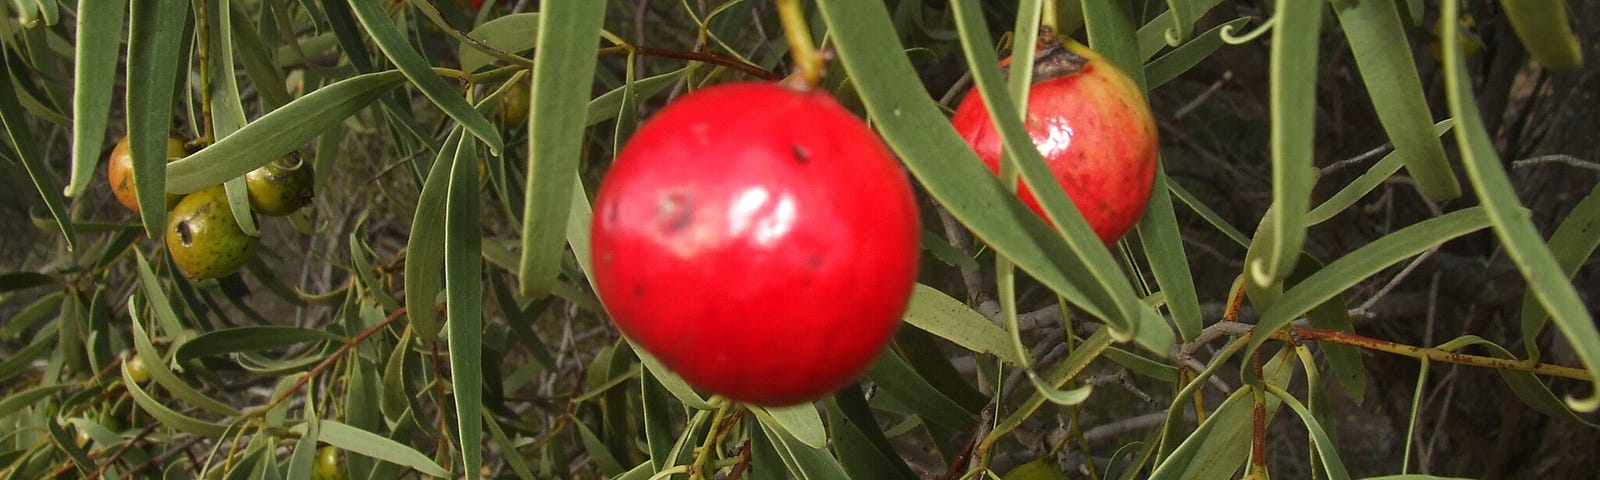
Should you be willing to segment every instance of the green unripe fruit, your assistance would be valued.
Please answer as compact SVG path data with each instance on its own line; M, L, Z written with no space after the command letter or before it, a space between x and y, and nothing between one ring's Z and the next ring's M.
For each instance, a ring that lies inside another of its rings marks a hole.
M227 197L222 186L218 185L189 194L182 199L169 215L165 241L174 262L185 276L192 279L216 278L233 273L249 259L259 240L241 231L227 202Z
M330 445L319 447L317 458L313 466L313 480L348 480L349 476L344 470L339 449Z
M253 211L261 215L274 216L286 216L310 204L314 194L314 174L309 164L302 161L298 155L291 154L290 156L271 162L246 174L246 181L250 206Z

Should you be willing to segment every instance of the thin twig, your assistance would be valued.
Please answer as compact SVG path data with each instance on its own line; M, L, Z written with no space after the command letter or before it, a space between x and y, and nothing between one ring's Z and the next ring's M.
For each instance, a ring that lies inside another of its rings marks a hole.
M1513 169L1519 169L1525 167L1544 164L1561 164L1577 168L1596 171L1600 171L1600 163L1595 162L1564 154L1552 154L1520 160L1512 162Z

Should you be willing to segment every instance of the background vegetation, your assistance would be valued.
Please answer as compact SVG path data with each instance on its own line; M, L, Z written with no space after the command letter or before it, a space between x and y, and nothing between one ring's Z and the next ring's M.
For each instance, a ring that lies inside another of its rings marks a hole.
M875 125L916 179L924 213L924 262L906 326L860 384L814 404L772 410L727 404L696 392L616 335L586 279L589 196L633 127L672 98L705 85L786 75L788 48L771 1L494 2L218 0L0 1L0 35L8 81L0 85L0 229L0 477L309 478L319 444L345 452L333 478L997 478L1347 478L1399 474L1507 478L1588 478L1596 469L1599 339L1593 319L1600 283L1591 255L1600 239L1600 112L1600 22L1595 2L1130 0L1058 3L1056 25L1140 77L1161 128L1164 175L1138 232L1107 251L1079 221L1054 231L1018 204L948 128L947 112L973 85L1003 100L1009 89L993 64L1010 44L1030 45L1042 1L803 1L814 36L836 54L825 87ZM263 246L242 274L194 283L175 273L160 242L161 203L131 215L111 198L101 160L121 136L154 150L170 129L210 146L167 167L145 160L140 188L148 199L222 183L292 151L311 159L318 185L315 207L287 219L257 219ZM532 97L528 120L497 114L507 93L526 86ZM147 367L148 381L127 366L136 354ZM1019 155L1025 182L1039 159Z

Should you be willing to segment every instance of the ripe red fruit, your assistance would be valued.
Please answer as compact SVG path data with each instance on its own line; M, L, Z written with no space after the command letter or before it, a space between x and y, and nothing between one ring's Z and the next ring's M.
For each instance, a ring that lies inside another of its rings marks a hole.
M623 148L599 190L592 232L592 257L598 294L621 331L694 386L737 401L769 406L793 404L819 398L854 380L880 352L899 323L916 274L920 228L914 195L894 156L872 131L826 93L797 91L774 83L734 83L702 89L673 102L644 124Z
M1139 221L1150 196L1157 164L1158 142L1154 121L1141 90L1133 80L1093 50L1069 40L1066 45L1056 44L1053 38L1042 36L1041 55L1035 67L1034 83L1030 88L1025 126L1051 172L1103 242L1114 243ZM962 101L952 119L953 126L993 172L998 170L1003 143L980 96L974 90ZM1033 195L1024 184L1019 190L1020 199L1042 217L1046 217Z

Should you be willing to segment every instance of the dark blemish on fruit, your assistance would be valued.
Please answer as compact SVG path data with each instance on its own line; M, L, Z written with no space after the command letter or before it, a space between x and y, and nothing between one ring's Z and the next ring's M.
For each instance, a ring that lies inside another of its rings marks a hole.
M814 270L819 269L822 265L822 259L820 255L816 254L808 254L805 259L805 264L807 268Z
M641 285L634 285L632 293L635 298L643 298L645 293L645 288Z
M617 206L614 204L612 204L607 207L605 214L605 219L606 223L614 225L618 220L619 215Z
M809 164L809 153L804 147L799 144L791 144L790 147L795 160L799 163L803 165Z
M191 246L193 239L192 227L190 226L190 222L186 221L181 221L176 225L176 230L180 238L181 244L185 246Z
M693 222L695 206L693 197L687 193L676 192L666 194L660 197L657 202L656 217L656 223L669 235L681 232L690 226Z
M606 252L608 253L603 254L601 258L601 263L609 263L613 262L614 258L614 253L610 252Z

